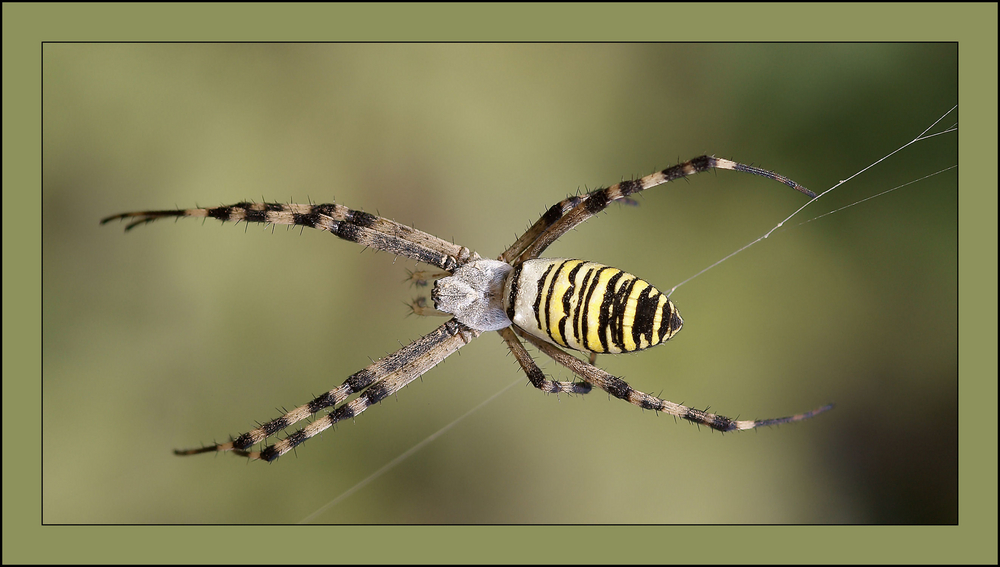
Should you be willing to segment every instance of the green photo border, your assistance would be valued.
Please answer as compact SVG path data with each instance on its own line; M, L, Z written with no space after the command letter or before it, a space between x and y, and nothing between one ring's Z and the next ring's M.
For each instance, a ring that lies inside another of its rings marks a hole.
M406 563L979 563L997 562L997 4L196 4L3 4L3 204L8 213L3 224L3 422L6 433L3 464L3 563ZM959 526L503 526L42 526L41 517L40 381L41 377L41 54L43 42L100 41L295 41L958 41L960 62L960 111L966 118L959 131L961 168L959 233L960 423Z

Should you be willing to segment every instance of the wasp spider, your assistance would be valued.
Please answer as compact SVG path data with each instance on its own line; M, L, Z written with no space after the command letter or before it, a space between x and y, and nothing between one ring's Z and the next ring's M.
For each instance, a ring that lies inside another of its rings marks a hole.
M683 321L670 299L644 280L618 269L582 260L539 258L546 248L562 235L615 202L652 187L714 168L750 173L772 179L814 198L815 194L782 175L724 159L702 156L641 178L565 199L549 209L496 260L484 259L473 251L394 221L335 204L240 203L223 207L123 213L102 220L128 219L126 230L166 217L209 217L221 220L303 226L328 231L341 238L433 266L442 272L411 274L415 281L437 278L432 293L434 309L414 304L414 312L453 315L448 321L430 333L347 378L340 386L230 441L194 449L174 450L179 455L224 451L270 462L340 421L357 416L371 406L393 394L486 331L498 331L533 386L545 392L585 394L594 386L639 407L662 412L724 432L750 429L808 419L833 407L828 405L809 412L781 418L758 420L735 420L667 401L634 389L628 383L592 365L597 353L630 353L665 342L681 329ZM523 346L519 336L581 378L583 382L549 381ZM251 450L254 446L329 407L333 410L258 451ZM560 346L590 354L590 364L568 354ZM352 394L360 394L350 402L344 403Z

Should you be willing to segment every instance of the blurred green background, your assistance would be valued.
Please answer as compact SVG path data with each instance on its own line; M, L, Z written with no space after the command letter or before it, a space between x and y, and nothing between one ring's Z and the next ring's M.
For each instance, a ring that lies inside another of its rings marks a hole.
M637 409L597 391L585 397L545 396L530 387L496 334L485 335L387 401L268 466L225 455L178 458L170 450L226 439L307 400L441 323L408 315L407 302L421 292L402 282L416 263L354 246L321 232L165 220L122 235L122 225L98 226L101 217L130 210L219 205L245 200L336 202L395 219L494 257L549 206L571 193L642 175L706 152L776 170L819 193L910 140L957 103L957 47L952 44L390 44L45 44L43 61L43 520L48 523L284 523L302 520L419 442L514 382L518 383L432 443L314 519L326 523L955 523L957 513L957 169L799 227L800 222L958 163L956 133L916 144L819 200L768 239L678 289L674 296L686 328L667 345L639 354L601 357L598 364L644 391L743 420L788 415L835 401L838 408L809 422L726 436ZM633 207L614 207L553 244L546 255L584 258L621 267L667 289L763 234L805 202L802 196L768 180L723 171L652 189ZM559 380L570 376L539 355L538 362Z

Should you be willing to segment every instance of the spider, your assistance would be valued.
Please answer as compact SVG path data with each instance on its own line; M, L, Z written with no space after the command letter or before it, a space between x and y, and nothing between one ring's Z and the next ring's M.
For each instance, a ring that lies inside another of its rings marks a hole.
M174 451L178 456L227 451L252 459L270 462L342 420L355 417L418 378L484 332L497 330L534 387L549 393L586 394L595 385L613 396L645 409L660 411L725 433L805 420L832 408L832 404L792 416L759 420L737 420L678 404L636 390L623 380L593 365L597 354L636 352L667 341L682 328L683 320L669 298L645 281L616 268L574 259L540 258L545 249L565 233L605 209L611 202L626 200L642 190L712 169L726 169L770 178L815 199L816 194L778 173L711 156L702 156L643 177L567 198L551 207L496 260L485 259L469 249L382 217L334 204L241 203L213 208L132 212L113 215L100 222L129 219L126 230L167 217L201 217L248 223L295 225L328 231L343 239L425 263L442 271L411 273L411 278L420 284L436 278L431 295L435 307L414 303L414 313L453 315L434 331L348 377L342 384L308 402L225 443ZM549 381L519 339L523 339L579 377L583 382ZM256 452L251 448L329 407L333 410ZM575 357L559 347L589 353L589 363ZM350 402L344 403L352 394L360 394Z

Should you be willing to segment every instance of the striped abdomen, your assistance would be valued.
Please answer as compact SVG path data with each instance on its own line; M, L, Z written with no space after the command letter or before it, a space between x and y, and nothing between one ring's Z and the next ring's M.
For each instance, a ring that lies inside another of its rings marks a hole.
M653 286L635 276L612 267L579 260L557 259L533 259L518 265L507 279L504 290L504 308L513 323L530 334L552 343L582 351L600 353L616 353L636 351L657 345L669 339L682 327L683 322L673 303Z

